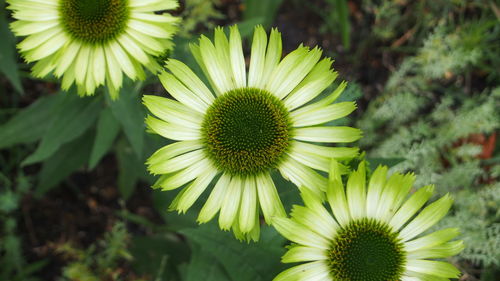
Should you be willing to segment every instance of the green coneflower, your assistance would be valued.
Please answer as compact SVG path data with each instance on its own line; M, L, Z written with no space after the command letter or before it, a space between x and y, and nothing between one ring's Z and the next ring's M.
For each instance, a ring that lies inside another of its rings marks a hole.
M178 5L177 0L7 0L16 20L10 25L16 36L28 36L17 46L27 62L36 62L32 68L34 76L43 77L51 73L58 77L62 77L62 89L68 89L75 82L80 95L92 95L97 87L105 84L108 88L111 96L115 99L122 84L123 73L132 79L145 78L143 66L156 73L160 68L154 57L162 54L172 46L170 39L176 30L175 24L180 20L167 13L157 14L156 11L175 9Z
M459 272L452 264L442 261L431 260L452 256L463 250L463 241L449 241L458 235L458 229L450 228L437 231L424 236L417 237L439 221L448 211L452 204L452 200L448 194L421 210L433 193L433 186L426 186L419 189L406 200L415 178L413 174L394 174L387 180L387 167L378 167L372 175L367 188L364 161L349 177L345 190L336 164L333 160L327 190L327 199L333 214L329 213L320 200L305 189L302 196L306 206L294 206L290 218L276 218L273 223L278 232L296 244L292 244L281 260L286 263L308 262L283 271L273 281L331 281L335 280L366 281L379 281L396 280L407 281L430 280L446 280L458 277Z
M316 182L319 187L326 180L313 169L328 171L330 157L351 158L357 154L357 148L331 147L311 143L351 142L360 138L360 130L348 127L323 126L326 122L346 116L356 108L354 102L344 102L332 104L345 87L345 82L324 99L308 104L332 83L337 75L330 69L332 61L328 58L320 60L321 50L301 46L281 60L281 34L273 29L268 39L263 27L256 27L251 50L251 60L247 76L241 40L237 27L232 26L229 41L221 28L215 29L215 44L202 35L198 45L192 45L192 53L211 84L211 90L184 64L176 60L168 60L167 67L169 71L161 73L160 80L175 100L154 96L144 96L144 103L155 117L149 116L146 121L150 130L166 138L178 141L159 150L148 159L149 172L162 175L154 186L167 190L175 189L187 184L173 202L171 208L183 212L190 208L212 181L216 183L198 217L200 224L209 221L220 211L219 226L226 231L232 228L238 238L256 240L259 236L259 208L266 222L270 223L273 216L285 216L285 212L270 174L274 170L279 170L283 176L299 186Z

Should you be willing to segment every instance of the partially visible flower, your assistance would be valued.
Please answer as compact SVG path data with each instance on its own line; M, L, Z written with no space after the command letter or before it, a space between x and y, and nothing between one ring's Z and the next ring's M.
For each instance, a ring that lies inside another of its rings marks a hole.
M145 75L143 66L156 73L161 69L154 57L161 55L173 45L170 39L176 31L176 23L180 20L167 13L157 14L157 11L175 9L178 5L177 0L7 0L9 9L13 11L12 17L16 19L10 26L17 36L28 36L17 46L26 62L36 62L32 70L35 77L43 77L51 73L58 77L62 77L62 89L69 89L74 82L78 87L78 94L83 95L92 95L97 87L106 84L112 98L116 98L122 85L123 73L132 79L144 79Z
M433 186L422 187L406 199L415 179L413 174L394 174L387 180L387 168L382 166L377 168L372 175L367 188L364 162L349 176L346 189L344 189L336 161L332 161L327 191L327 200L331 208L332 214L327 210L319 199L304 188L302 194L305 206L294 206L290 218L276 218L273 223L279 233L297 244L292 244L281 260L286 263L307 262L290 268L279 274L273 281L326 281L347 280L376 281L399 280L403 281L434 280L446 280L459 277L460 272L449 262L433 260L449 257L463 250L463 241L450 241L460 233L456 228L443 229L420 237L417 237L445 216L452 204L450 196L446 195L421 210L433 193Z
M248 75L246 70L240 35L237 26L232 26L229 41L221 28L216 29L214 43L204 36L200 38L199 45L192 45L192 52L211 85L212 91L182 62L170 59L167 64L169 71L161 74L160 79L166 89L176 100L153 96L144 96L144 103L155 117L149 116L146 121L150 130L169 139L178 141L159 150L147 161L149 172L162 175L154 186L166 190L172 190L187 184L175 199L170 208L183 212L187 211L213 181L217 181L197 219L200 223L209 222L220 210L219 225L224 230L232 229L238 238L258 240L259 234L259 215L261 210L266 222L271 223L272 216L286 216L285 211L271 176L272 171L279 170L283 176L298 186L308 186L316 193L324 192L327 180L314 170L328 171L330 158L334 157L338 159L356 157L358 148L332 147L324 144L353 142L361 137L360 130L351 127L329 126L324 123L349 115L356 107L353 102L333 103L347 85L343 83L330 94L315 100L338 76L331 68L332 61L328 58L320 60L322 51L301 46L281 60L281 36L277 30L271 31L269 41L263 28L259 26L255 29Z

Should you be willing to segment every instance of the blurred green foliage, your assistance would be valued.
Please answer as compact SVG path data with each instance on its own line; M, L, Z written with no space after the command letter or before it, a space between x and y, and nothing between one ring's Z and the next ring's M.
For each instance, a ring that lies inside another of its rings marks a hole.
M500 215L498 207L500 203L498 132L500 128L500 78L494 65L498 65L500 50L500 26L494 3L489 1L458 1L384 2L378 5L370 1L370 8L378 11L374 29L376 36L384 40L398 36L404 28L411 28L413 36L408 41L412 47L399 65L389 77L381 94L371 101L366 111L357 123L365 134L360 144L374 157L401 157L406 159L393 167L393 171L414 171L417 175L417 186L435 184L439 194L451 193L455 199L453 211L437 226L460 226L466 249L458 256L464 273L473 274L475 266L480 265L488 268L483 277L494 276L500 264ZM411 13L403 13L402 9L413 9ZM413 22L412 27L406 24Z
M218 25L238 24L244 37L250 35L254 25L261 24L267 28L273 27L280 12L309 13L310 26L345 51L338 60L350 63L339 71L354 69L369 73L375 66L364 56L368 49L374 56L390 56L388 78L378 78L382 86L368 101L364 90L375 85L366 85L362 79L351 82L339 101L356 100L361 106L357 117L336 121L345 124L354 123L365 132L360 143L373 168L379 164L390 165L392 171L415 171L419 186L434 182L440 195L450 192L455 199L454 209L439 227L460 225L467 248L455 261L471 280L495 280L500 267L500 186L498 182L500 174L499 136L500 80L498 69L500 62L500 11L496 2L484 0L422 1L342 0L307 1L261 0L230 1L216 0L182 0L180 34L174 38L176 46L170 56L185 62L196 70L188 45ZM131 280L178 281L211 280L215 281L270 280L285 266L279 262L287 242L270 227L263 227L261 242L252 244L239 243L230 233L222 232L212 223L200 226L195 223L198 204L184 216L166 211L175 194L158 192L147 188L155 179L145 171L144 162L150 154L168 142L145 132L144 119L146 114L141 103L142 94L166 94L152 74L143 82L126 81L118 101L110 101L102 88L95 97L79 98L73 93L58 92L55 79L38 81L21 70L29 68L19 61L15 48L15 39L9 31L4 0L0 0L0 71L2 75L0 95L0 280L41 280L36 276L50 264L49 259L35 260L26 240L27 234L20 231L23 198L34 194L40 199L57 195L56 189L85 196L75 190L72 177L79 174L96 175L98 170L110 174L119 192L116 214L120 221L87 247L67 241L57 246L56 254L67 258L58 276L61 280ZM280 193L287 208L301 202L292 185L274 174ZM156 211L155 221L128 205L136 197L146 196L150 205L140 207ZM285 42L288 35L282 31Z

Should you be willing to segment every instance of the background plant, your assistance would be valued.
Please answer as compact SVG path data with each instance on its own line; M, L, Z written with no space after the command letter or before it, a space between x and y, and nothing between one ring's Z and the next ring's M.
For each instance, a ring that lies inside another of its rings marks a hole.
M146 133L143 120L145 115L140 99L143 94L165 95L155 76L140 83L126 81L118 100L112 102L102 93L85 98L59 91L59 81L54 79L40 80L30 77L29 66L21 61L15 49L16 39L9 31L10 14L5 10L5 0L0 0L0 202L0 280L72 280L71 271L101 280L270 280L285 267L280 261L286 241L271 228L263 228L260 243L242 244L212 224L197 226L195 220L198 206L182 217L166 210L175 194L154 192L148 187L154 179L145 172L144 159L166 142ZM460 224L467 248L454 262L464 271L463 280L493 280L499 274L500 222L498 207L500 203L498 138L500 89L498 72L500 45L500 9L495 1L393 1L371 0L358 1L234 0L185 0L176 13L184 18L175 48L169 56L183 61L197 71L187 45L217 25L228 26L238 22L242 36L250 36L254 25L277 26L283 35L284 51L289 52L302 43L311 46L320 45L327 55L336 59L335 65L342 79L350 80L344 99L357 101L359 107L354 117L339 122L363 128L364 137L360 143L373 167L378 163L386 163L394 171L416 171L419 186L433 182L439 195L450 192L456 201L452 213L438 227ZM291 186L274 174L286 206L300 202ZM112 257L106 272L98 268L99 258Z

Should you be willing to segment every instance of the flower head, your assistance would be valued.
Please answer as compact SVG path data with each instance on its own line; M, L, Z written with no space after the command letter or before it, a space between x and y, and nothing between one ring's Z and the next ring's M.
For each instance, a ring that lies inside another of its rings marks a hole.
M259 239L259 207L266 221L270 224L272 216L285 216L284 208L270 174L274 170L279 170L283 176L299 186L311 183L324 187L325 178L313 169L327 172L330 158L351 158L357 155L358 148L333 147L310 143L353 142L361 136L358 128L325 126L326 122L346 116L356 108L354 102L344 102L332 104L345 87L345 82L325 98L309 103L330 85L338 75L330 69L332 61L327 58L320 60L321 52L318 48L311 49L301 46L281 60L281 37L277 30L273 30L268 38L262 26L255 29L248 75L246 69L241 40L237 27L232 26L229 41L221 28L216 29L214 43L202 35L198 45L192 45L193 54L210 83L211 90L183 63L172 59L167 62L168 72L162 72L160 79L166 89L176 100L153 96L144 96L144 103L155 117L149 116L146 121L150 130L176 142L161 149L151 156L147 163L150 172L162 175L154 186L167 190L175 189L187 184L172 203L172 208L184 213L207 188L212 181L216 183L198 217L200 223L210 221L220 210L219 223L221 228L227 230L232 228L238 238ZM322 192L320 188L312 191L318 193Z
M161 70L154 57L164 54L172 45L170 38L176 30L175 24L180 20L167 13L158 14L154 12L177 8L178 4L176 0L20 0L7 0L16 20L10 25L16 36L27 36L17 47L27 62L36 62L33 67L33 74L40 78L52 73L57 77L62 77L62 87L67 90L75 82L80 95L91 95L99 85L107 85L111 96L115 99L122 84L123 73L132 79L143 79L145 75L143 66L154 72Z
M459 271L448 262L431 260L452 256L464 249L463 241L449 241L458 235L458 230L454 228L444 229L419 237L418 236L435 224L447 213L452 204L450 196L446 195L422 209L433 193L433 186L426 186L419 189L407 198L415 178L413 174L394 174L387 180L387 167L381 166L374 171L366 188L366 175L363 161L357 170L351 173L344 189L336 161L332 161L327 189L327 200L333 213L328 212L318 197L304 189L301 194L306 206L294 206L290 218L275 218L274 225L281 234L293 242L288 251L282 258L282 262L308 262L283 271L273 280L320 281L347 280L374 281L399 280L405 281L432 280L445 280L458 277Z

